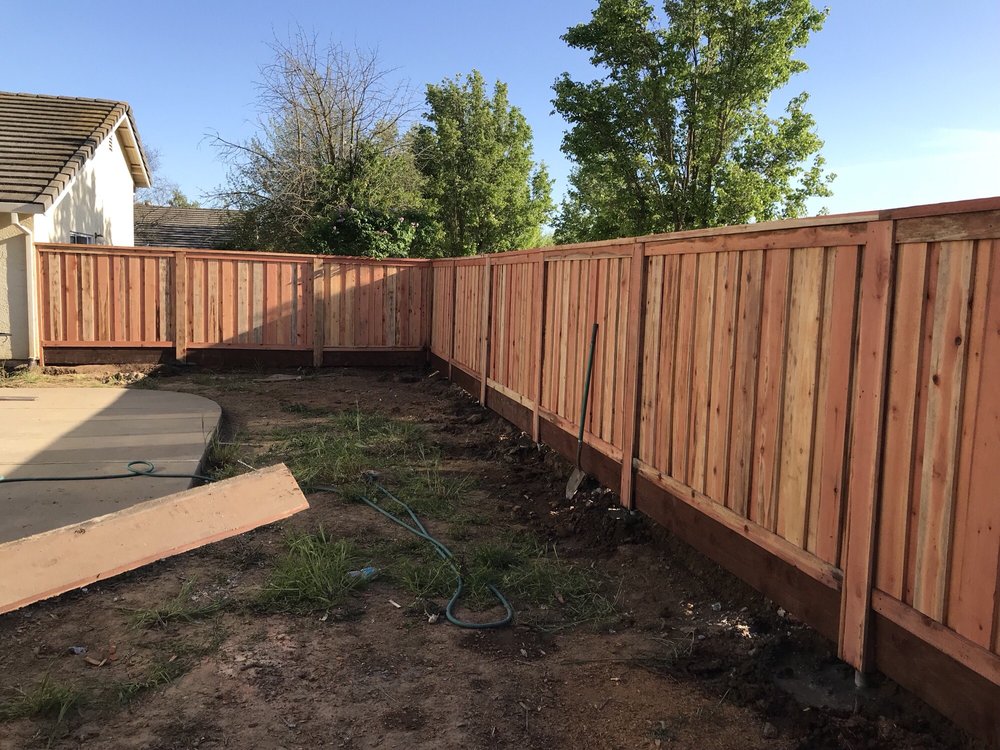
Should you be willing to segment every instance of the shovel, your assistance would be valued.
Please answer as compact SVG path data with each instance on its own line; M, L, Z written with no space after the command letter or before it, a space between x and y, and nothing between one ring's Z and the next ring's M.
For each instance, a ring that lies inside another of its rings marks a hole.
M581 461L585 426L589 397L593 361L598 331L598 325L595 321L592 330L589 352L587 361L578 435L576 459L576 466L567 483L565 495L567 500L571 500L577 493L587 474L581 469Z

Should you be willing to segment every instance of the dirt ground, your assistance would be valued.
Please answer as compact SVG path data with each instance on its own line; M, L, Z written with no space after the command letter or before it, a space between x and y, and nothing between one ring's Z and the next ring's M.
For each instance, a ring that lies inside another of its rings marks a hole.
M262 467L273 460L264 436L342 412L373 412L422 426L440 454L440 470L464 487L452 513L473 520L461 527L445 519L427 519L428 527L456 550L514 529L535 538L560 565L592 575L616 611L610 619L560 624L561 594L549 602L513 600L518 621L501 630L463 630L446 623L392 580L380 578L331 611L299 614L241 606L196 607L198 603L237 602L262 585L283 552L289 533L323 531L330 538L403 540L405 535L368 507L327 492L308 492L311 509L286 521L0 617L0 706L24 706L43 695L34 710L8 711L0 727L0 748L109 748L157 750L196 748L734 748L952 748L977 746L958 730L888 680L877 678L863 693L854 690L852 671L837 661L830 646L780 608L642 518L616 509L614 495L593 485L569 504L562 497L569 466L438 377L422 372L342 370L272 380L274 372L141 374L104 368L81 368L33 379L32 384L128 385L195 392L221 404L228 461ZM182 615L139 625L135 616L184 599Z

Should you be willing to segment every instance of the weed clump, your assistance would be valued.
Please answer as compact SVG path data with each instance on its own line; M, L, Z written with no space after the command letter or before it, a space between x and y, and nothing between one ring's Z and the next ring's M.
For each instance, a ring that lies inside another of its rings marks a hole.
M259 596L258 604L266 610L305 613L332 609L344 603L354 591L366 585L368 578L350 574L362 567L363 563L354 544L346 540L332 541L321 528L317 534L295 534L286 540L287 551L268 579Z
M0 721L8 721L20 718L53 718L57 724L61 724L73 708L77 708L82 704L84 695L74 686L54 681L47 673L38 683L28 689L17 689L13 700L0 705Z
M196 603L192 595L194 581L188 581L183 584L178 595L161 607L133 610L130 619L132 626L139 629L161 627L171 622L191 622L211 616L225 606L225 601L220 599L214 599L205 603Z

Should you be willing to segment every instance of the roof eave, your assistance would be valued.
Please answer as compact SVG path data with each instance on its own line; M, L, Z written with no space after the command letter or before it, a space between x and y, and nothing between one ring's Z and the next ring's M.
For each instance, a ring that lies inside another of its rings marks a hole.
M137 188L147 188L151 186L151 178L148 166L148 160L141 143L130 106L125 105L125 110L114 130L121 133L133 180Z
M37 202L28 203L6 202L0 202L0 213L38 214L44 213L47 207L43 203Z

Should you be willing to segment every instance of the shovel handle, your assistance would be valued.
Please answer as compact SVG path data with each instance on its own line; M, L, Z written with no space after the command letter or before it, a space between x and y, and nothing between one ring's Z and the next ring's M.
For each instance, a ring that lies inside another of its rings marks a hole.
M580 422L579 426L576 465L579 469L581 460L585 425L588 406L594 355L596 344L599 324L595 322L592 328L588 358L585 373L585 380L582 398Z

